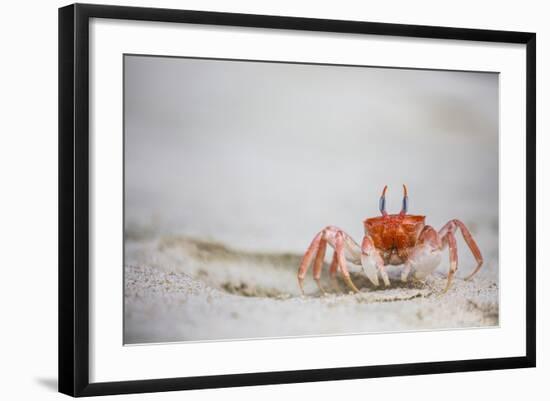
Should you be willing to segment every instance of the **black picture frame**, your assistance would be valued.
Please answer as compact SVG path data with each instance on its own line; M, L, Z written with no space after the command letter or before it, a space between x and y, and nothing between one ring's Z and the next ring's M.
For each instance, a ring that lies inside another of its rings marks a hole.
M536 125L536 33L439 27L260 15L98 5L74 4L59 9L59 279L59 391L72 396L83 396L180 390L366 378L535 367L536 362L536 198ZM89 194L89 102L88 60L89 56L89 20L94 17L111 19L153 21L195 24L378 35L525 44L526 48L526 186L526 297L526 355L518 357L388 365L222 375L113 382L89 383Z

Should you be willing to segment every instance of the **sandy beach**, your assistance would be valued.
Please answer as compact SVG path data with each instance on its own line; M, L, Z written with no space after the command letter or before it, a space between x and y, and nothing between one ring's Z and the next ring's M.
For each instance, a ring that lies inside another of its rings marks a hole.
M391 287L386 289L373 287L359 270L351 277L362 290L359 294L348 293L345 284L340 280L338 290L332 288L325 273L323 283L331 292L323 297L309 276L305 286L307 295L301 297L296 280L296 271L301 256L293 254L240 252L216 243L201 241L186 237L168 237L154 240L128 242L125 272L125 343L137 343L216 340L315 335L328 335L398 331L485 327L498 325L498 268L490 263L471 281L456 278L452 287L446 294L440 294L447 280L442 269L423 283L401 283L398 278L399 267L390 268Z

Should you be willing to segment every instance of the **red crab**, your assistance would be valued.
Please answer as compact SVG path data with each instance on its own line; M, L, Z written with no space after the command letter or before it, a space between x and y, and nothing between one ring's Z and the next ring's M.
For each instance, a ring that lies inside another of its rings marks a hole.
M445 292L449 289L457 269L457 247L455 233L458 227L477 262L477 266L465 279L470 279L479 271L483 263L481 252L469 231L460 220L454 219L445 224L439 232L425 223L425 216L407 214L408 204L407 188L403 184L404 194L402 208L399 214L387 214L385 207L385 197L387 186L385 186L379 201L379 208L382 216L364 219L365 234L361 246L342 230L334 226L327 226L316 235L304 255L298 271L298 283L303 294L303 281L314 256L313 276L321 292L325 293L320 283L320 278L327 244L333 248L334 252L329 271L331 278L335 278L336 273L340 272L349 288L355 292L360 292L350 278L346 262L361 265L365 274L376 287L379 283L377 275L380 275L386 287L391 283L385 270L385 265L404 265L401 275L402 282L406 282L411 272L416 279L423 280L437 268L441 259L441 252L448 247L450 265Z

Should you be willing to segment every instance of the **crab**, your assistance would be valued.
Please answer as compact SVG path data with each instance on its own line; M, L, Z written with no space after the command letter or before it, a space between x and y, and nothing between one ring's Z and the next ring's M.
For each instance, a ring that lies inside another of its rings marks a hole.
M464 223L457 219L450 220L438 231L425 223L425 216L407 214L408 206L407 186L403 184L403 198L401 211L397 214L388 214L385 207L387 186L383 189L379 202L380 216L368 218L363 221L365 233L360 247L347 233L335 226L327 226L316 234L304 255L298 270L298 283L302 294L304 294L303 281L313 260L313 277L322 294L326 294L320 280L327 245L331 246L334 250L329 270L330 277L334 281L338 272L352 292L360 292L351 279L346 262L361 266L365 274L376 288L379 284L379 275L387 288L391 284L386 269L386 265L402 265L401 281L407 282L410 277L423 282L440 264L443 251L448 248L450 265L447 276L447 283L442 293L446 293L450 287L458 266L457 245L455 233L458 228L478 264L464 280L470 280L480 269L483 263L483 257L474 239Z

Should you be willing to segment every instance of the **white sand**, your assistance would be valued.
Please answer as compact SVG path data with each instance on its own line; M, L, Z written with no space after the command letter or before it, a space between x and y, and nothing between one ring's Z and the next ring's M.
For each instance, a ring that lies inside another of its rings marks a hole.
M340 281L340 292L321 296L309 275L306 284L307 297L300 296L296 280L296 271L301 255L239 252L215 243L195 240L188 237L166 237L152 240L129 240L126 245L125 287L125 343L139 343L192 340L196 341L267 337L338 334L493 326L498 324L498 268L490 261L472 281L466 282L458 276L448 293L440 295L446 279L444 273L439 272L424 283L400 283L397 277L399 267L390 269L393 285L388 289L374 289L360 272L353 276L355 282L362 289L360 294L344 293L345 285ZM325 289L331 288L325 274ZM462 269L463 276L471 266Z

